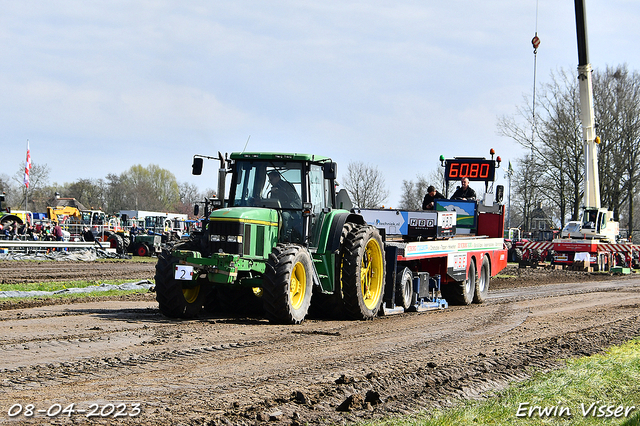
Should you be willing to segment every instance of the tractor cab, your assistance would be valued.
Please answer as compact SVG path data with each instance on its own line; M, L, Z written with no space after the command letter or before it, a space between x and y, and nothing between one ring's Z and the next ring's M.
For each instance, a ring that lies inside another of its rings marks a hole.
M236 253L248 257L260 258L271 252L271 247L278 243L294 243L316 248L320 238L320 226L326 213L332 210L336 204L335 184L336 164L326 157L302 154L252 153L233 153L221 162L221 168L230 179L228 199L211 200L212 212L207 212L210 247L212 252ZM224 183L225 179L219 179L218 194L225 194ZM193 169L199 169L197 162L195 157Z
M278 241L302 244L313 244L313 237L322 212L333 207L335 203L335 164L326 158L306 155L263 154L232 154L231 180L228 207L245 207L276 210L279 223Z

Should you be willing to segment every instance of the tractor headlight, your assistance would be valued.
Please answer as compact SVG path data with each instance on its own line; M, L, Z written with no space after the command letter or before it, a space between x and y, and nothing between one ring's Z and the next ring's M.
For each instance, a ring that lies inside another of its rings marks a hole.
M239 236L231 235L227 237L227 241L233 243L242 243L242 237L241 235Z
M220 242L221 240L220 235L215 234L210 236L210 241L213 242Z

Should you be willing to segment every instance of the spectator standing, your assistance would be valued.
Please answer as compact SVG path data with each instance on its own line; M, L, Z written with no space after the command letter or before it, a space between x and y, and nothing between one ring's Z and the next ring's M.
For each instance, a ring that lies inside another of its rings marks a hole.
M53 236L54 236L56 241L63 241L63 234L61 226L60 226L58 222L54 227L53 232Z

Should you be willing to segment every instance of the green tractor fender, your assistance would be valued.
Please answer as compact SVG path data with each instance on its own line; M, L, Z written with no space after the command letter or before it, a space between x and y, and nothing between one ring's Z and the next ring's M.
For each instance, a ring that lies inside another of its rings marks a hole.
M333 214L326 218L323 223L323 228L321 232L317 252L320 253L334 253L338 251L339 252L343 228L346 223L353 223L362 225L366 224L363 217L360 215L343 211L334 211Z
M366 223L361 215L355 214L342 210L335 210L328 213L323 221L317 248L313 255L314 265L320 279L321 289L323 293L333 293L338 286L336 281L340 274L340 255L341 241L345 224L352 223L363 225Z

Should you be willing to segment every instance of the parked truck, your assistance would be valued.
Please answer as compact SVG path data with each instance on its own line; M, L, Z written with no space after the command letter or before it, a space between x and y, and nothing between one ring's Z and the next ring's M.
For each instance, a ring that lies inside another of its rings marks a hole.
M168 317L187 318L196 316L204 309L220 308L221 303L231 310L258 304L263 307L265 316L274 323L300 323L306 318L311 307L315 312L334 312L352 319L371 319L378 315L405 311L445 308L449 302L458 304L481 303L486 299L491 277L503 269L507 261L503 240L504 207L491 189L482 203L450 200L440 200L432 222L416 222L408 239L394 239L375 224L370 224L362 211L350 210L350 201L344 189L336 193L337 164L329 158L315 154L255 153L234 153L224 157L219 152L218 189L219 198L206 200L204 228L159 255L155 276L157 300L162 313ZM466 172L459 172L460 160L454 159L457 168L447 176L455 181L465 176L492 183L499 161L482 159L463 159ZM200 174L206 156L196 155L194 159L193 174ZM223 198L227 176L230 180L228 200ZM463 236L454 235L456 227L463 229Z

